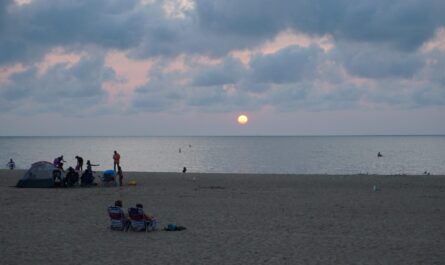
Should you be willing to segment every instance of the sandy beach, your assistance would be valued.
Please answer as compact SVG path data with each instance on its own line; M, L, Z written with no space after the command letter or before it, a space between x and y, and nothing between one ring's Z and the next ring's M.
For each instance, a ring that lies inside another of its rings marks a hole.
M0 264L249 264L445 264L445 176L385 176L363 175L270 175L147 173L126 172L124 181L137 180L137 186L114 187L31 189L13 187L25 171L21 170L12 171L0 170L0 189L2 221L0 225ZM118 199L122 199L125 208L142 202L146 211L156 216L162 227L169 223L185 226L188 230L177 232L156 231L148 233L110 231L106 208ZM380 190L374 193L372 185L377 185Z

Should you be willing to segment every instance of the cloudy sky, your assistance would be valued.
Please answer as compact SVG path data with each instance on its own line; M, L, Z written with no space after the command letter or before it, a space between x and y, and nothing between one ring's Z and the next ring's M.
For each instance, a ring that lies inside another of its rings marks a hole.
M445 0L278 0L76 0L0 0L0 135L306 135L393 134L445 134ZM243 113L249 117L249 124L242 126L236 123L236 117Z

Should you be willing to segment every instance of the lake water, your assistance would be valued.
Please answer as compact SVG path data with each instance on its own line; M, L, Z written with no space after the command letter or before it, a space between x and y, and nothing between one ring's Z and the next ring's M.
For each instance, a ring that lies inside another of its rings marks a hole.
M64 167L75 166L75 156L79 155L93 163L101 164L95 169L102 170L113 168L112 154L115 149L121 154L121 164L124 171L180 172L185 165L189 172L220 173L264 173L331 174L421 174L425 171L435 174L445 174L445 136L338 136L250 137L238 137L0 137L0 157L1 167L4 168L11 157L15 160L18 168L26 169L34 162L42 160L50 161L62 154L67 162ZM378 152L384 155L380 158L376 157Z

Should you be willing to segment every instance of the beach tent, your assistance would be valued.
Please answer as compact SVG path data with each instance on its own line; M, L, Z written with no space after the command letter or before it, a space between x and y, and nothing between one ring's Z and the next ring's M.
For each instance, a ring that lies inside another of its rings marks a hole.
M52 163L45 161L41 161L32 164L30 168L25 174L18 182L16 186L18 187L35 188L46 188L54 186L54 181L53 176L56 174L62 174L60 170L55 167Z

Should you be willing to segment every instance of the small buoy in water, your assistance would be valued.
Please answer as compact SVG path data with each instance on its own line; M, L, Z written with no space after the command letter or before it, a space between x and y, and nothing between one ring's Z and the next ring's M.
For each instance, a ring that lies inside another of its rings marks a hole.
M134 180L130 180L128 183L129 186L134 186L138 183Z
M374 193L375 192L379 191L379 189L376 184L375 186L374 184L373 189Z

